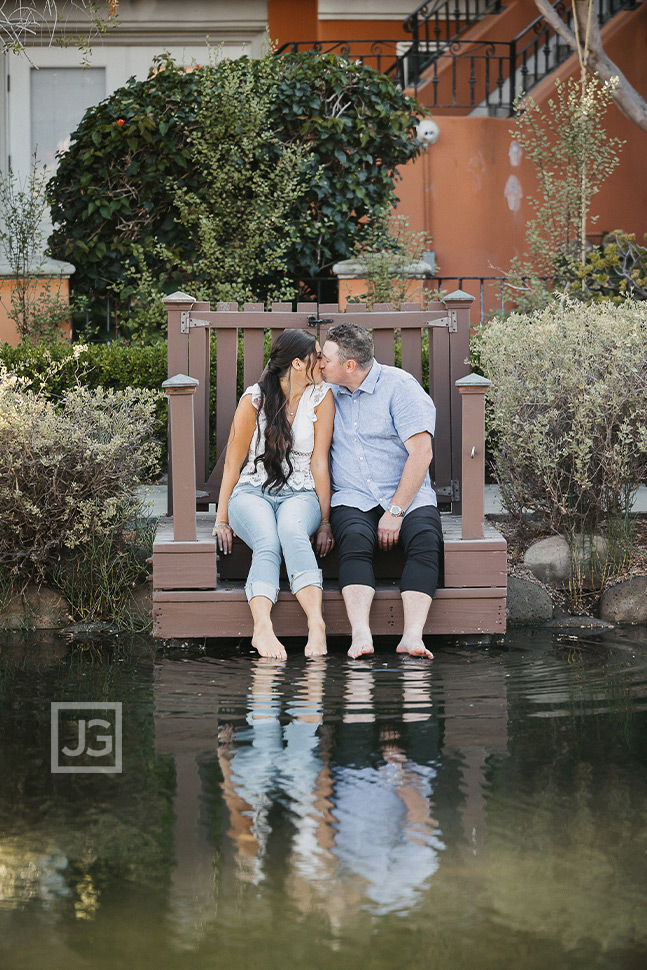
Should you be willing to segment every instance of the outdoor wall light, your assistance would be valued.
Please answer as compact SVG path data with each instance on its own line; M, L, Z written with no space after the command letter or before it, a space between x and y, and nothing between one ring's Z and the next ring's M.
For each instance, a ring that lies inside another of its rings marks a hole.
M432 145L438 140L440 132L439 127L436 122L431 119L422 119L418 124L416 129L417 133L417 139L425 145Z

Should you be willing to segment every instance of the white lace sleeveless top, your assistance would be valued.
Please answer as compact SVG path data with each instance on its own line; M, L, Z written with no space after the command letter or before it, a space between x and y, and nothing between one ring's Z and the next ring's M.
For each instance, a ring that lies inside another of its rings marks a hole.
M314 385L308 385L300 398L292 426L293 444L290 457L293 470L288 479L288 486L296 490L314 489L315 485L310 466L310 462L314 446L314 424L317 420L315 410L330 390L330 386L324 382ZM266 476L262 462L255 469L254 458L264 452L265 416L262 410L259 415L260 437L258 425L251 440L247 461L240 474L239 483L248 483L260 487L265 483ZM243 397L250 394L253 406L258 410L260 405L261 393L258 383L245 390ZM287 462L282 462L286 476L289 470Z

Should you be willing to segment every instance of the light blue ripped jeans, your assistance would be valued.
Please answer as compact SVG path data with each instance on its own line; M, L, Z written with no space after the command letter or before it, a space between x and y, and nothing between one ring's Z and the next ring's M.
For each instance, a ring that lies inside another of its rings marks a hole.
M319 526L321 519L320 505L314 490L294 490L286 487L275 493L247 483L240 483L234 489L228 503L229 522L233 530L252 550L252 562L245 589L248 601L258 595L265 596L275 604L278 595L281 552L284 556L292 594L307 586L322 586L322 573L318 567L310 537Z

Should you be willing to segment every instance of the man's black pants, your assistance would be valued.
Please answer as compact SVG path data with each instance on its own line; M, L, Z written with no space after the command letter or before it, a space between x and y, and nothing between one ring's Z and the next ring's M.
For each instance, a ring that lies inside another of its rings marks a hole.
M441 522L437 508L429 505L415 509L403 517L397 546L405 551L406 561L400 583L400 591L417 591L433 596L438 585L443 552L443 542ZM385 510L379 505L366 512L347 506L338 506L331 509L331 525L339 553L339 585L341 590L348 585L362 585L375 588L373 558L377 540L378 523Z

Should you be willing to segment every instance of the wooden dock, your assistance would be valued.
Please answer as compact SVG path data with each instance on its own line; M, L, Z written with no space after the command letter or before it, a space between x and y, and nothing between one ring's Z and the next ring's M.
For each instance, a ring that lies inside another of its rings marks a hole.
M165 384L170 406L169 516L159 521L153 555L153 633L159 637L251 637L251 616L243 589L252 554L238 539L230 556L219 556L211 532L215 516L204 511L217 497L227 437L240 388L254 382L262 370L267 332L274 336L287 326L305 328L316 326L322 344L329 327L345 319L373 329L377 360L392 365L397 357L433 396L439 414L431 474L438 496L444 535L444 574L430 611L424 633L443 635L504 633L506 620L506 542L499 532L484 520L484 401L489 381L469 373L469 310L472 298L460 291L425 307L410 304L399 312L384 304L369 312L357 304L341 315L336 306L299 305L296 312L281 304L266 313L261 306L220 304L215 312L180 293L166 299L169 315L169 379ZM401 633L402 609L398 585L403 560L399 551L375 554L377 588L370 619L376 636ZM335 551L320 562L324 577L324 614L329 635L348 635L350 631L341 595L337 586L337 557ZM278 636L306 636L305 616L285 582L273 611L273 625ZM217 359L216 418L217 462L209 473L210 398L209 387L211 331L215 331Z

